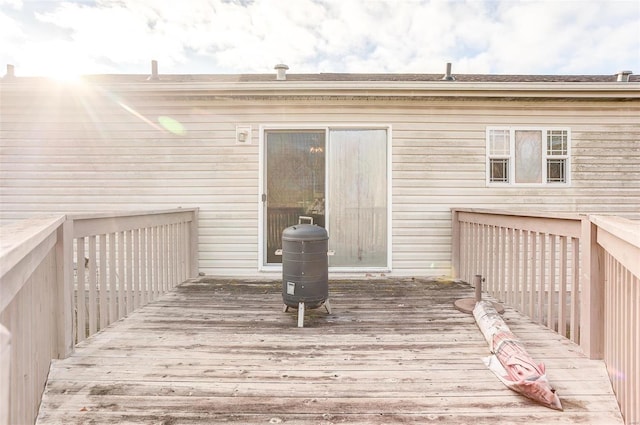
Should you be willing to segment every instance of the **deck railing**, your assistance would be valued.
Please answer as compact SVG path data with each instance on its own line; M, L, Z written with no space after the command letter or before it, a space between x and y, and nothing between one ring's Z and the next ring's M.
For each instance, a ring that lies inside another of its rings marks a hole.
M24 220L2 228L0 254L0 331L5 327L6 333L0 333L0 423L34 423L52 358L64 358L71 353L75 344L155 298L188 278L197 275L198 252L197 247L198 209L176 209L160 211L74 215Z
M452 214L452 262L456 276L471 283L473 275L482 275L485 279L484 289L498 300L512 306L535 321L578 343L589 357L604 360L626 424L640 423L640 407L637 402L640 386L639 344L640 334L640 223L616 217L563 214L541 214L465 209L453 209Z

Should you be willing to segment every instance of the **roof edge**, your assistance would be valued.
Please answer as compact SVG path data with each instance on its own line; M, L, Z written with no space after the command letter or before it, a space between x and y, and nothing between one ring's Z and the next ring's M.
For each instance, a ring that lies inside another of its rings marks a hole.
M0 83L4 93L54 88L60 90L69 90L85 88L95 88L116 93L138 93L162 95L198 95L285 97L290 96L408 97L416 98L425 97L508 97L581 98L585 97L608 98L640 98L640 82L476 82L454 81L272 81L245 82L195 81L174 82L168 81L110 82L82 81L74 83L57 82L47 79L17 79Z

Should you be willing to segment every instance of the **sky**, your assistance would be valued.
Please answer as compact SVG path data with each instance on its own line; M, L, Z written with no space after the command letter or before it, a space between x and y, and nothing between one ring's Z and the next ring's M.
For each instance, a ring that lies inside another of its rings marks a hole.
M324 0L0 0L0 78L7 64L14 64L16 76L75 76L83 74L149 74L152 60L157 60L160 74L205 74L272 73L276 64L285 62L293 73L346 72L353 73L442 73L448 61L453 64L453 73L500 74L612 74L625 69L640 73L640 0Z

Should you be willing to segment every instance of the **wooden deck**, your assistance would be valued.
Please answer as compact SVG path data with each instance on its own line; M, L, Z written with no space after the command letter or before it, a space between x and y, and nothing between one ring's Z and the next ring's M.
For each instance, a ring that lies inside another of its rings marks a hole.
M505 319L513 332L522 339L532 357L546 364L549 379L559 393L565 412L554 411L536 404L504 387L480 360L490 352L472 317L454 310L453 300L474 295L467 284L424 279L330 281L331 316L322 309L308 311L304 328L296 328L297 314L281 312L280 283L204 279L187 283L80 344L73 355L52 365L37 424L199 424L222 423L261 424L289 423L294 424L427 424L623 424L603 363L587 359L576 345L507 308Z

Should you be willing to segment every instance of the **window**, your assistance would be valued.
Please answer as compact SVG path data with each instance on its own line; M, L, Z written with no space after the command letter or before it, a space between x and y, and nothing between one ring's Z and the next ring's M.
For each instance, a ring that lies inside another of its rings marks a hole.
M568 159L568 132L565 130L549 130L547 134L547 183L566 183L566 163Z
M569 184L569 177L567 171L569 167L570 135L569 129L500 127L487 128L487 185L509 184L520 185L540 185Z

